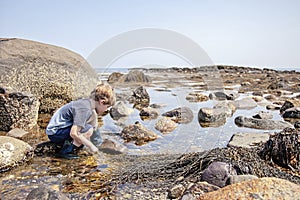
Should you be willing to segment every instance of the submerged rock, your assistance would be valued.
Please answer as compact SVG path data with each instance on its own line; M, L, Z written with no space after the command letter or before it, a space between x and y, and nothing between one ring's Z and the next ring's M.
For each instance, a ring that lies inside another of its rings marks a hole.
M26 200L61 200L69 200L69 198L64 194L60 192L53 189L49 188L45 186L39 186L38 188L34 189L30 192L26 198Z
M99 150L105 153L112 154L118 154L127 153L128 150L126 146L123 145L123 144L112 138L105 138L102 143L99 147Z
M33 149L29 144L18 139L6 136L0 136L0 172L2 171L6 171L31 158L32 153Z

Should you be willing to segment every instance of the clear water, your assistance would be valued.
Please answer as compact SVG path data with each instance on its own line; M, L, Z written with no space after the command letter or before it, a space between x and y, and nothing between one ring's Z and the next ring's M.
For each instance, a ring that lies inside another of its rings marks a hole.
M148 154L171 153L182 153L200 151L206 150L219 147L225 147L228 143L233 134L241 132L266 134L274 131L257 130L248 128L239 127L235 125L234 120L237 116L243 116L250 117L256 114L260 111L267 111L265 108L268 102L264 101L258 104L256 108L249 110L237 110L232 117L229 117L224 125L217 127L202 127L198 121L198 111L203 107L207 107L212 108L218 101L211 100L203 102L190 102L185 99L189 93L195 91L195 87L192 86L197 84L197 83L178 78L183 86L177 87L166 87L168 81L161 81L155 82L150 86L145 86L146 89L150 96L150 104L161 104L166 105L159 109L160 114L182 106L186 106L192 109L194 116L193 121L188 124L178 124L178 126L173 132L166 134L162 134L154 128L156 123L159 118L152 120L142 120L139 115L139 111L135 109L133 113L125 119L122 119L122 123L126 125L133 124L137 121L161 137L140 147L132 143L125 144L129 149L129 154ZM103 118L104 124L101 129L103 134L107 133L113 135L122 131L123 127L119 126L119 122L115 121L108 115ZM269 111L267 112L272 112L274 120L283 120L280 116L278 111ZM107 80L107 76L111 73L106 73L106 76L102 74L101 75L102 80ZM118 89L117 92L129 91L129 88ZM250 95L247 94L240 94L239 100ZM210 91L202 91L203 94L209 95ZM130 104L127 104L128 107L134 107ZM121 140L116 135L115 138Z

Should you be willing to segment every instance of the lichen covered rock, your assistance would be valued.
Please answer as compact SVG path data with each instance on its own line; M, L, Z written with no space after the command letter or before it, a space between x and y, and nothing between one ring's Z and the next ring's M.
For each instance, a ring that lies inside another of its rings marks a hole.
M42 112L51 112L62 105L69 101L89 94L98 82L97 74L86 61L83 57L69 50L60 47L22 39L2 39L0 41L0 86L13 88L19 92L28 92L39 98L41 103L40 110Z
M6 171L19 164L27 160L31 157L31 153L33 149L30 145L25 142L21 141L21 140L6 136L0 136L0 172L2 171Z
M20 128L25 130L29 130L34 127L37 123L38 113L40 103L38 99L34 96L30 94L23 93L17 92L10 93L0 94L0 131L9 131L15 128Z

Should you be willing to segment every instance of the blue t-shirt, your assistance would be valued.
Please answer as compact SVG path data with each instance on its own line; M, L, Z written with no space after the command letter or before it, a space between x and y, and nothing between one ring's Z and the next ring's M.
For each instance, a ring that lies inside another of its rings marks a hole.
M87 126L87 121L91 116L93 111L92 111L90 99L77 99L79 100L72 101L69 103L63 106L56 111L52 117L46 129L46 134L49 135L53 135L58 131L56 130L68 127L69 127L73 125L77 125L83 129Z

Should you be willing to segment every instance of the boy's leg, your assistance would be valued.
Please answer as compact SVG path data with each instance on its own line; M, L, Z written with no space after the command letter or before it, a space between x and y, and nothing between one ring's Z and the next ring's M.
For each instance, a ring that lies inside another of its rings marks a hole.
M62 129L57 130L56 134L52 135L48 135L48 139L49 138L51 142L53 142L57 144L63 145L65 141L72 141L72 139L70 135L70 133L71 127L67 127Z
M63 145L62 149L55 155L58 157L70 159L78 158L80 157L74 154L75 147L76 149L75 145L72 144L72 139L70 135L70 133L71 127L65 127L67 128L59 129L54 135L50 135L48 136L50 140L51 141L57 144Z

